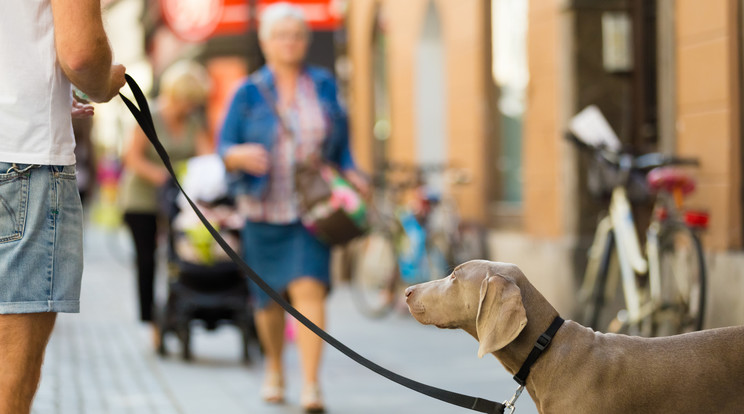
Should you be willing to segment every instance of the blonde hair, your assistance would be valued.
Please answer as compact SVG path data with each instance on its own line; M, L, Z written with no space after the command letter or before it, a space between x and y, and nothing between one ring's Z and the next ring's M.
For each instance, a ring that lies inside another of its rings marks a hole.
M307 24L306 17L303 9L287 2L281 2L272 4L263 9L260 17L259 34L259 38L262 40L268 40L276 23L282 20L289 18L296 20L302 23L308 36L310 35L310 30Z
M196 104L203 104L207 98L209 86L209 77L205 69L200 65L191 61L179 61L168 67L163 73L160 80L160 94L168 96L173 99L178 100L184 100Z

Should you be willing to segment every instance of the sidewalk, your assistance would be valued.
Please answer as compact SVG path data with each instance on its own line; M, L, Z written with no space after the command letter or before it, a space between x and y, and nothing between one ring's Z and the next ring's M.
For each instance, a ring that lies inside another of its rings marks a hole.
M86 257L82 299L82 313L78 315L61 314L48 348L42 379L32 414L199 414L216 413L299 414L299 365L293 343L289 345L286 353L287 379L287 404L280 406L266 406L257 394L261 383L261 362L257 354L252 365L244 367L240 362L241 339L236 330L227 326L212 332L196 328L193 339L194 362L181 362L176 342L168 342L172 355L164 359L157 357L150 347L150 331L136 321L135 284L130 262L132 248L125 232L103 232L90 227L86 233ZM421 382L452 391L498 401L508 399L517 387L498 361L490 356L477 359L477 342L463 331L440 330L419 324L407 315L393 315L381 320L369 320L356 311L347 288L343 285L335 287L329 299L328 320L330 333L361 354L384 367ZM326 346L322 376L328 413L349 414L397 413L418 414L452 414L473 412L425 397L387 380L358 365L334 349ZM525 392L517 405L519 413L529 414L538 412ZM160 282L159 293L163 296L165 287Z

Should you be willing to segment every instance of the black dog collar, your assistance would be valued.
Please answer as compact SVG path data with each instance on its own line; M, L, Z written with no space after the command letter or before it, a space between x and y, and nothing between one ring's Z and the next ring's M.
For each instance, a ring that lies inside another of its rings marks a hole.
M550 344L557 331L565 321L558 315L553 321L549 328L538 338L532 350L518 372L513 378L520 386L525 386L527 378L533 365L544 351Z

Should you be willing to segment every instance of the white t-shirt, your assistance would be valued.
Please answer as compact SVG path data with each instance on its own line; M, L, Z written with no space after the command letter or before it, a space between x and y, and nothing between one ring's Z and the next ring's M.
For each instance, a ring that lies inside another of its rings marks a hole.
M56 165L71 165L75 163L74 149L75 145L70 116L72 103L71 84L58 65L54 39L53 19L50 0L4 1L0 15L0 161L27 164Z

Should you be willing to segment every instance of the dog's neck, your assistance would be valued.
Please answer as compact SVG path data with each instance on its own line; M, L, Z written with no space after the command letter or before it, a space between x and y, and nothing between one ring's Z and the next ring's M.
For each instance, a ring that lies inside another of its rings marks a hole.
M519 278L516 282L522 293L522 299L526 310L527 324L517 338L505 347L493 353L510 373L515 374L520 368L533 348L537 340L548 328L558 314L555 309L532 284L524 278Z

